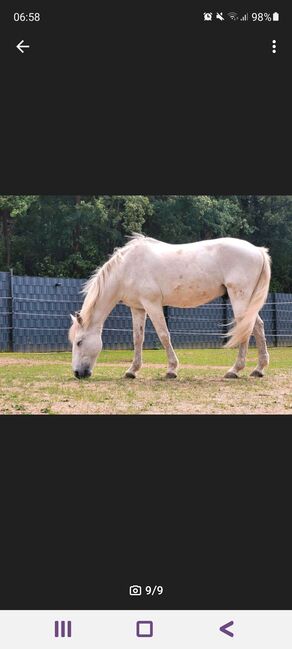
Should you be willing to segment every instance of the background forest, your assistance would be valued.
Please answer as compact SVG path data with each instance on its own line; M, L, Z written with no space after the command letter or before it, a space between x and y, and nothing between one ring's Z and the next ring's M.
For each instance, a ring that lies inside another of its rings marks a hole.
M132 232L141 232L169 243L184 243L198 240L230 236L245 239L257 245L268 246L272 259L272 274L271 291L292 292L292 196L253 196L170 195L148 196L141 195L103 196L8 196L0 195L0 271L6 271L13 267L14 274L21 275L86 278L99 265L104 263L115 247L123 245Z

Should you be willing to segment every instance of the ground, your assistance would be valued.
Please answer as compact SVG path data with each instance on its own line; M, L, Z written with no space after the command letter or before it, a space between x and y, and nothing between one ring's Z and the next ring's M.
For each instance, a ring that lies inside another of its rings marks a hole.
M233 364L237 350L209 349L177 350L180 366L179 377L174 380L165 380L166 358L163 350L144 351L144 364L135 380L123 379L123 374L131 362L133 353L129 351L103 351L90 379L79 381L72 374L70 353L0 353L0 414L7 414L288 414L292 414L292 348L270 348L271 363L263 379L249 378L250 371L257 365L256 352L253 348L249 350L247 366L240 379L223 379L224 372Z

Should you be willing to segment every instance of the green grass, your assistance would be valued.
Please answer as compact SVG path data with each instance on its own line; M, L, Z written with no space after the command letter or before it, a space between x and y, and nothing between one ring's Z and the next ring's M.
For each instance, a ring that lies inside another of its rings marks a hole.
M236 350L218 349L180 349L175 351L181 364L225 366L233 364L236 355ZM0 359L14 360L21 359L31 360L45 363L71 363L71 352L37 353L12 353L1 352ZM292 347L284 347L280 348L270 348L270 367L288 368L292 368ZM131 363L133 356L133 350L103 350L100 355L98 363L122 363L126 362ZM163 349L157 350L144 350L143 355L143 359L144 363L159 364L166 364L166 355ZM248 354L248 359L256 359L257 353L256 348L250 348ZM253 365L256 360L250 360L248 364Z
M292 413L292 348L270 348L270 365L264 379L253 379L248 376L257 363L257 349L249 348L247 365L239 380L223 380L224 372L233 364L237 354L236 350L214 349L197 349L177 350L180 366L178 379L171 381L165 379L166 357L164 350L145 350L143 356L144 364L136 380L127 380L122 377L132 360L133 352L126 350L102 352L90 380L78 381L73 377L71 365L71 354L66 352L50 353L0 353L0 414L104 414L209 413L215 414L242 413Z

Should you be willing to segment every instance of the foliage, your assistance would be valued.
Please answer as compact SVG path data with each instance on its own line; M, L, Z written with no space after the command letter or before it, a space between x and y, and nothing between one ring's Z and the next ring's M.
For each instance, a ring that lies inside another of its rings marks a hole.
M13 267L15 274L79 277L86 277L112 253L115 247L123 245L132 232L141 232L168 242L179 243L229 236L246 239L257 245L267 246L273 258L271 290L292 291L292 196L248 196L172 195L146 196L142 195L84 196L2 196L0 198L0 271Z

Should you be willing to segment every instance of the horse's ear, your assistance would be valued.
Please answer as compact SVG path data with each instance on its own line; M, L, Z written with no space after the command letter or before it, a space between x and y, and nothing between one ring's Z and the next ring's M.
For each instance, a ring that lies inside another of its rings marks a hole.
M70 314L70 318L71 318L73 325L75 323L76 319L76 317L74 315Z
M82 326L83 324L82 318L79 312L76 312L76 318L79 325Z

